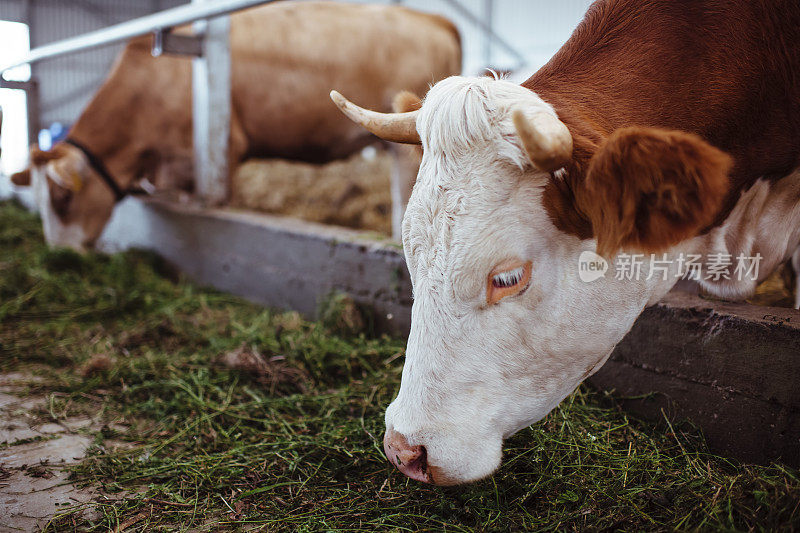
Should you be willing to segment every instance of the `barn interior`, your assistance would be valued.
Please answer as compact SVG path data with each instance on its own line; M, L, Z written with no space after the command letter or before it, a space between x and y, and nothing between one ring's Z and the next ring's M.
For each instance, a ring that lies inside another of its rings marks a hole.
M222 199L194 181L179 180L120 201L96 246L104 253L147 249L195 282L265 306L301 313L269 320L271 326L292 331L303 317L320 317L322 302L332 294L345 294L366 313L371 333L406 336L410 326L411 287L400 242L392 233L392 153L378 140L346 156L323 164L279 158L251 157L214 178L224 191ZM783 387L775 396L769 391L750 394L753 382L770 383L782 363L796 375L799 313L793 309L796 278L788 262L758 287L757 293L745 302L716 301L701 293L695 284L683 281L663 303L648 311L593 385L601 389L621 391L621 405L644 418L688 417L701 428L714 450L746 461L765 462L764 447L793 454L797 449L796 398ZM27 166L31 144L46 150L65 138L109 73L125 42L114 42L12 68L0 74L0 150L0 201L12 198L35 211L36 204L29 188L13 186L9 177ZM445 16L459 29L462 51L462 74L481 75L492 71L520 82L547 62L581 20L591 0L372 0ZM141 0L0 0L0 68L48 45L191 4L199 6L214 0ZM776 361L753 376L745 372L743 359L757 353L772 353ZM732 426L757 435L771 432L768 443L731 437ZM682 372L670 373L655 363L666 353L674 353ZM710 360L731 369L720 382L708 380ZM678 401L652 400L654 389ZM674 338L691 339L685 347L676 345ZM703 468L700 462L689 462L685 468ZM183 513L186 502L172 509ZM380 353L387 361L395 355Z

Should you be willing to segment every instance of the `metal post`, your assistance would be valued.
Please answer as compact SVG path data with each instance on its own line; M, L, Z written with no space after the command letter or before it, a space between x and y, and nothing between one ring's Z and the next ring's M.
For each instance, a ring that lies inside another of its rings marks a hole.
M39 86L38 81L32 78L27 81L10 81L3 79L0 74L0 89L4 89L21 90L25 92L26 98L26 103L28 127L28 143L31 144L38 142L38 134L41 126L40 121L40 106Z
M195 22L195 31L204 35L204 55L193 59L193 104L194 158L197 194L207 205L220 205L228 199L229 155L229 143L231 119L231 65L229 40L230 20L227 15L213 19ZM193 3L204 3L210 0L193 0Z
M40 113L40 94L38 82L36 78L36 67L31 63L29 82L25 88L26 100L28 143L29 145L38 144L38 135L41 128ZM34 16L34 0L25 0L23 9L24 13L24 23L28 26L29 40L29 49L33 49L37 44Z
M41 128L40 111L40 97L39 84L36 79L31 78L28 83L28 87L26 90L26 104L28 128L28 141L29 145L38 144L38 136Z

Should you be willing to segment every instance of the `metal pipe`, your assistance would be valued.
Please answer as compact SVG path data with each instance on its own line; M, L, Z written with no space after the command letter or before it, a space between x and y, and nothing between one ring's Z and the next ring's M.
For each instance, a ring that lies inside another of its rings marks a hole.
M34 48L26 55L6 64L0 65L0 73L15 67L79 51L127 40L134 37L204 19L208 19L258 5L269 3L275 0L217 0L199 4L187 4L81 35Z
M193 59L192 78L193 96L192 100L193 116L193 134L195 190L206 205L223 205L228 198L230 161L229 149L231 129L232 100L230 38L230 16L195 22L195 32L203 36L203 54ZM192 0L195 5L202 5L213 0Z

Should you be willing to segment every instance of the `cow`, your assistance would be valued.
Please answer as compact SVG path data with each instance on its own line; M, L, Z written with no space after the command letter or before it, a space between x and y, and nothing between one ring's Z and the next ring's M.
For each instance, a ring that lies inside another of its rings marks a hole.
M329 2L281 2L231 15L230 43L232 58L232 112L229 159L233 165L248 157L273 157L321 163L351 155L376 139L341 115L326 97L331 85L342 85L372 105L389 110L394 96L405 89L419 94L435 81L460 72L461 52L459 32L449 20L398 6L359 5ZM67 141L56 144L50 152L32 148L29 169L11 177L15 185L32 185L48 243L82 250L92 246L107 223L117 202L143 177L158 183L192 181L191 62L178 57L151 57L149 37L141 37L126 44L108 77L70 130ZM399 180L415 179L416 167L409 173L393 176ZM398 197L394 210L402 209L407 198ZM410 191L410 186L396 186L399 191ZM398 229L402 216L395 215Z
M681 258L694 258L699 285L713 296L738 299L751 293L758 282L789 257L800 262L800 4L796 0L600 0L594 3L564 46L521 86L502 79L450 77L432 86L418 111L385 115L355 105L335 91L330 95L346 115L382 137L396 142L421 143L424 155L402 225L403 246L413 289L412 321L399 393L386 411L384 446L387 457L401 472L416 480L442 485L466 483L489 476L500 464L503 439L541 419L584 380L600 368L646 306L654 304L672 288L681 273ZM750 276L708 276L719 257L741 258ZM638 254L647 257L638 275L627 275L622 267Z

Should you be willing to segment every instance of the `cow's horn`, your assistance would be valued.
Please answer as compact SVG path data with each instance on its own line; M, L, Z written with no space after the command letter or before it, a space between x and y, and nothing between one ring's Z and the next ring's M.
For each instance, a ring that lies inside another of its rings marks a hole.
M572 137L566 125L553 115L543 111L527 116L522 109L516 109L513 113L513 121L517 132L528 155L535 166L543 171L552 172L566 166L572 158L573 144Z
M409 144L421 144L420 138L416 128L416 122L419 110L402 113L381 113L362 108L352 103L336 91L331 91L330 96L333 101L342 112L354 122L360 125L375 135L387 141Z

